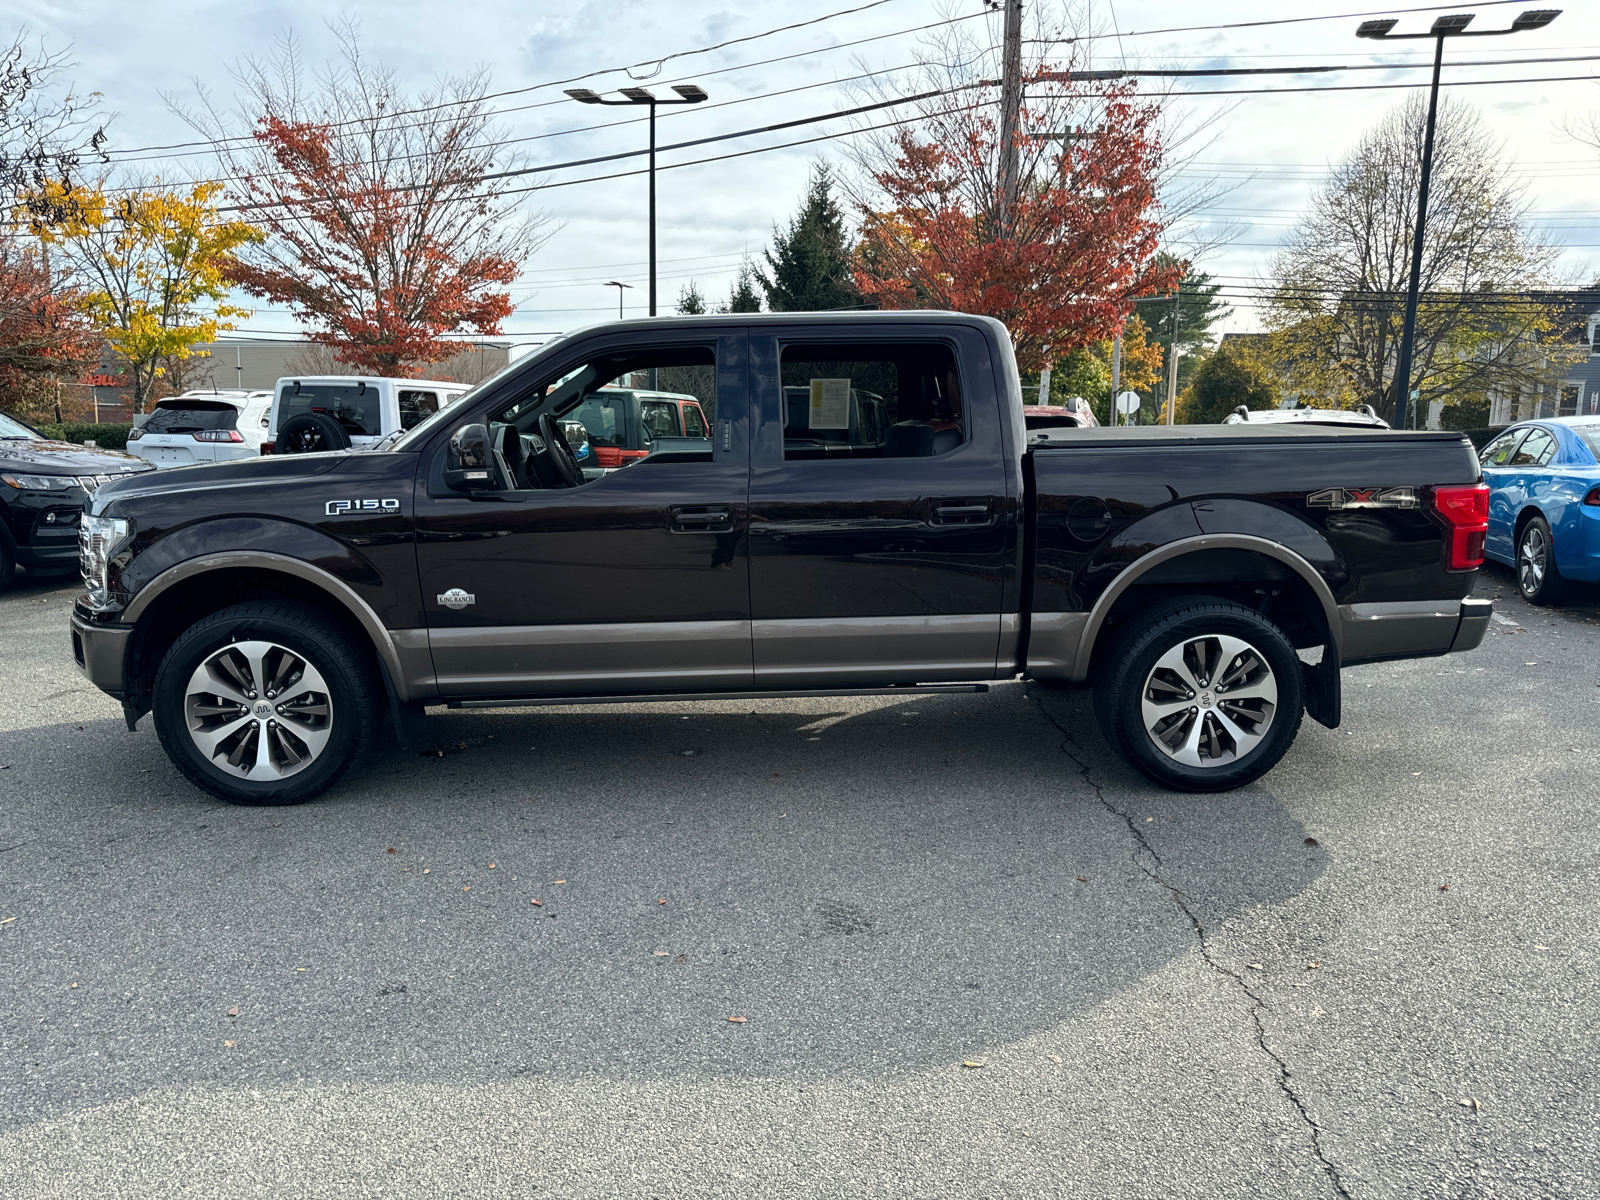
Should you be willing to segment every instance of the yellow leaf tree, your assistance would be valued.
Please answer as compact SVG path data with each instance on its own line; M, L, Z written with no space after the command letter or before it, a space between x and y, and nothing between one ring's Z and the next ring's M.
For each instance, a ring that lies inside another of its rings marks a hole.
M59 220L34 222L33 233L67 262L72 283L82 290L84 307L127 368L135 413L142 413L166 361L189 358L193 345L214 340L219 331L235 328L234 319L248 316L250 310L226 303L230 290L223 274L240 246L261 241L262 234L247 222L222 219L216 205L223 186L206 181L186 190L161 188L158 181L109 196L102 185L88 191L47 184L40 195Z

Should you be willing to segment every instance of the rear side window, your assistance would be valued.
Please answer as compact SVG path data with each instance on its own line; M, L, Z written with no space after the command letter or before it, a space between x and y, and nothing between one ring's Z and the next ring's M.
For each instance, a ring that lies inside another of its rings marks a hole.
M1554 455L1557 445L1554 435L1544 428L1535 427L1517 449L1506 465L1513 467L1536 467L1546 465Z
M375 436L382 433L380 390L375 386L361 384L303 383L297 382L285 385L280 398L277 427L280 431L292 417L307 413L322 413L333 418L351 435Z
M881 343L786 344L780 357L784 407L784 459L927 457L953 451L966 441L960 385L953 351L947 344L927 342Z
M581 423L587 431L588 439L592 444L606 447L627 448L626 399L621 396L606 396L600 392L591 395L567 416Z
M702 414L697 406L685 405L683 409L683 415L685 427L685 437L703 438L708 436L708 430Z
M1493 439L1480 454L1480 465L1485 466L1507 466L1506 461L1517 444L1525 436L1527 429L1517 428L1506 432Z
M643 426L650 438L682 436L678 425L678 407L675 402L646 400L640 400L640 415Z
M235 429L238 411L233 405L222 402L186 399L179 401L159 401L140 427L143 434L177 434L222 429Z
M1600 423L1591 423L1572 426L1573 431L1583 442L1598 462L1600 462Z
M406 430L410 430L427 417L439 410L439 398L436 392L424 390L403 389L398 392L398 401L401 427Z

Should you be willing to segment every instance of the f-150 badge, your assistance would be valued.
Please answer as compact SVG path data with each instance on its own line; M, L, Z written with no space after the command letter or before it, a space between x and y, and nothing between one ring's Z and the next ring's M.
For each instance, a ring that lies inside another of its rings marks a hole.
M325 515L340 515L359 512L363 513L376 512L391 513L398 512L400 508L400 500L392 499L348 499L327 501L325 507Z
M1336 510L1354 508L1385 508L1414 509L1419 507L1415 489L1411 487L1389 488L1334 488L1324 490L1308 495L1306 503L1311 506L1325 507Z
M453 588L436 597L438 604L457 611L475 603L475 595L458 588Z

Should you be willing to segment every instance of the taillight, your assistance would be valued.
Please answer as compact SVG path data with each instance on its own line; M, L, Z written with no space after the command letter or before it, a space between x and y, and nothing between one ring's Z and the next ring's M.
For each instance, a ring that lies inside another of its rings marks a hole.
M269 455L275 453L275 444L271 441L263 441L260 446L259 453L263 455Z
M1589 491L1584 498L1583 504L1589 506L1600 507L1600 485Z
M210 430L197 431L192 434L193 439L200 442L219 442L242 443L244 439L237 430L214 429Z
M1483 561L1489 509L1489 486L1481 483L1473 485L1442 486L1434 489L1433 506L1451 526L1448 566L1452 569L1468 569L1480 566Z
M137 426L129 430L126 440L130 442L139 440L143 437L143 432L142 428Z

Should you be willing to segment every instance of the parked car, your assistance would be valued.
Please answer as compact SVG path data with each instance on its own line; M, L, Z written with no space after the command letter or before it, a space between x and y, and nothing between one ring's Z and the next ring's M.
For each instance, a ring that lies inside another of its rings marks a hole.
M1389 429L1389 423L1381 419L1371 405L1362 405L1352 410L1304 408L1252 410L1242 404L1226 417L1222 423L1229 425L1245 423L1256 424L1292 424Z
M275 385L266 441L261 444L261 454L291 454L372 447L382 438L410 429L429 416L459 399L469 388L457 382L357 376L306 376L279 379Z
M1491 440L1479 455L1484 477L1490 489L1486 556L1515 570L1520 593L1532 604L1552 604L1564 597L1568 581L1600 582L1600 419L1590 416L1556 418L1516 425Z
M194 391L159 400L128 434L128 451L162 468L258 456L266 439L273 391L226 390Z
M155 470L148 462L121 452L48 439L25 423L0 413L0 591L9 586L18 565L40 574L69 573L78 563L79 523L86 495L110 480Z
M1079 428L1098 427L1098 422L1092 413L1057 405L1024 405L1023 410L1025 426L1029 431L1050 428Z
M699 400L693 395L610 386L597 389L575 410L566 416L584 425L594 456L594 467L616 468L652 453L655 440L662 438L704 438L708 436L709 424Z
M1342 665L1468 651L1481 642L1493 605L1473 596L1489 496L1470 442L1463 434L1269 424L1026 430L1009 335L998 320L955 313L849 312L666 318L607 323L556 341L374 452L258 459L112 483L94 494L85 522L85 593L70 618L74 655L89 680L122 701L130 726L151 711L165 752L193 782L235 803L297 803L328 787L376 737L387 709L403 746L426 737L425 705L476 707L672 699L973 691L1013 677L1093 683L1097 718L1114 749L1164 786L1202 792L1238 787L1269 771L1295 740L1303 714L1337 727ZM691 367L716 405L711 438L678 438L619 469L584 472L570 454L562 418L615 399L617 381L665 367ZM849 390L872 394L885 422L882 440L852 439L850 456L822 457L790 438L792 387L816 396L822 428L848 431L841 409Z

